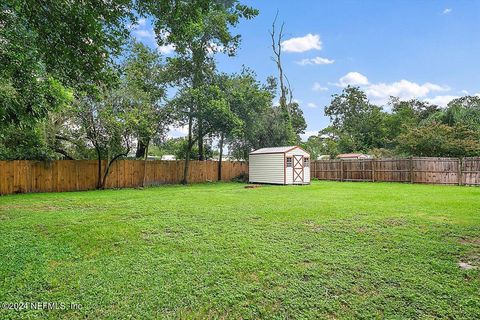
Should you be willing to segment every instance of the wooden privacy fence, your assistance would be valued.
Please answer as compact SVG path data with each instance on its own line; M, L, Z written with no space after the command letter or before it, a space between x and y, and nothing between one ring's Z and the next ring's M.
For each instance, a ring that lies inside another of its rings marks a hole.
M480 185L480 158L427 158L414 157L410 158L384 159L333 160L312 161L313 177L322 180L353 181L373 181L396 182L421 183L434 184L469 185Z
M17 161L0 161L0 194L5 194L35 192L50 192L73 191L95 189L97 184L98 162L87 160L62 160L46 162L15 160ZM183 177L184 161L152 161L130 160L118 160L112 166L106 182L106 188L122 188L180 183ZM217 181L218 161L190 161L189 182ZM248 164L240 161L236 162L224 161L222 165L222 180L229 180L244 173L248 173ZM102 168L106 165L104 161Z

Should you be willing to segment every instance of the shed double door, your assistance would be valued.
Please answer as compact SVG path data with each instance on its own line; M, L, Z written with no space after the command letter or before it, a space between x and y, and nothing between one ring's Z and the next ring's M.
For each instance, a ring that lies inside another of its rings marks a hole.
M304 181L304 174L303 159L303 155L294 155L293 158L293 183L303 183Z

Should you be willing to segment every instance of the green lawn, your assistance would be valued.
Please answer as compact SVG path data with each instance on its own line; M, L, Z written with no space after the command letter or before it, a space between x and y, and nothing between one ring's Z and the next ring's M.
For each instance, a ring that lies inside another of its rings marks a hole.
M264 186L254 189L245 189L243 184L227 183L156 187L139 190L130 189L86 192L0 196L0 302L37 302L80 303L81 309L51 310L0 310L0 318L116 318L367 318L480 318L480 270L474 266L480 266L480 188L447 186L371 183L314 182L311 186ZM459 267L458 262L466 262L475 267L468 270Z

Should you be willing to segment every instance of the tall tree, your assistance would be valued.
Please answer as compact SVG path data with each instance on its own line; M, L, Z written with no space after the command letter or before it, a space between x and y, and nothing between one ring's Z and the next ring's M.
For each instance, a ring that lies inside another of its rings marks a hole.
M1 23L0 34L2 45L0 52L0 123L29 124L43 118L58 105L56 99L59 88L64 87L76 90L92 89L100 83L112 81L112 71L110 67L119 53L129 34L127 27L128 20L134 20L131 0L123 0L108 2L96 0L78 1L65 1L5 0L0 7L0 19Z
M78 141L82 141L84 145L91 145L95 151L97 162L97 188L101 189L105 187L107 177L111 166L116 160L129 154L132 146L134 129L132 123L134 117L131 113L131 109L126 108L123 100L124 96L115 91L106 91L102 96L85 96L78 99L71 110L72 114L73 124L71 127L71 136L75 137ZM105 166L102 167L102 160L105 160Z
M144 0L138 2L139 12L143 14L150 14L155 17L154 22L158 45L174 45L177 56L170 59L173 72L178 79L177 83L187 89L182 92L191 97L187 104L188 147L190 151L193 146L193 141L197 141L200 161L204 158L203 141L208 131L204 128L204 121L203 116L210 113L202 109L212 107L197 103L205 101L202 97L194 98L194 94L201 94L200 88L204 87L206 83L210 83L215 70L213 58L215 53L223 52L233 56L236 52L241 36L232 34L231 28L236 26L241 18L251 19L258 14L257 10L241 4L237 1L203 0L186 1L180 0ZM183 183L187 183L189 164L189 152L187 152ZM196 131L195 138L192 130Z
M367 98L365 93L356 87L347 86L340 94L333 95L331 103L325 109L325 115L329 116L332 122L332 130L337 134L340 150L344 152L361 151L367 151L372 148L379 148L384 147L386 134L385 119L386 115L381 108L370 103Z
M161 57L158 52L147 47L143 43L133 42L129 53L123 64L123 74L120 86L121 91L125 96L124 100L130 104L130 109L135 110L137 147L136 150L136 158L143 158L147 156L148 151L148 147L152 139L156 134L161 136L166 132L169 121L169 112L162 103L165 98L166 88L165 72Z
M231 144L234 153L241 159L247 159L248 153L252 150L251 143L257 140L255 135L263 124L262 119L271 106L272 97L271 92L255 79L255 75L251 70L244 68L240 74L222 74L217 77L217 81L218 85L224 93L232 111L240 121L239 126L221 127L219 135L219 147L220 153L218 167L218 178L221 179L223 149L226 144Z
M226 94L231 109L241 121L241 127L233 132L224 132L225 143L230 145L231 155L238 159L248 159L248 154L253 150L262 147L266 142L264 139L267 135L269 115L272 113L272 99L274 95L274 89L269 85L265 85L258 81L254 72L248 69L243 69L240 74L228 75L222 75L219 80L219 85Z

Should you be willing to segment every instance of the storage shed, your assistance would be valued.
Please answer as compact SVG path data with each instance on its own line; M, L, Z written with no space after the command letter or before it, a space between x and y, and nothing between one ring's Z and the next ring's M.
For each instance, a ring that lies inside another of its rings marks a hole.
M310 184L310 154L298 146L287 146L285 147L280 147L264 148L256 150L250 153L249 158L249 182L254 183L283 184L283 185L298 184Z

